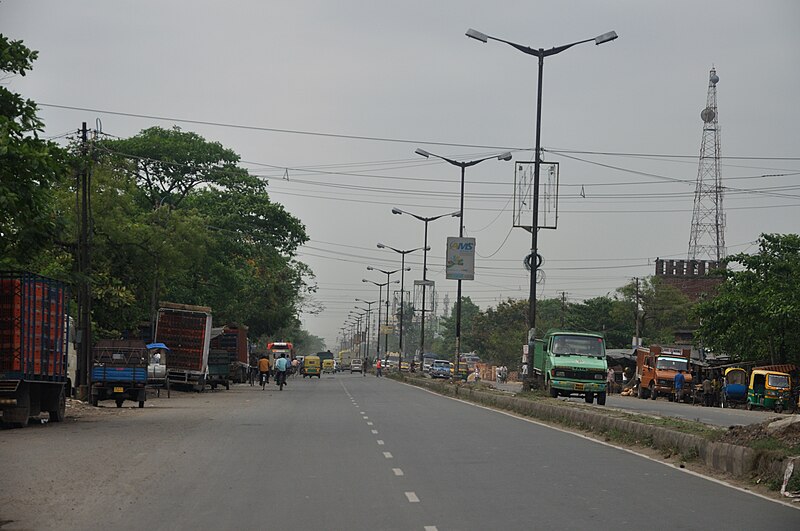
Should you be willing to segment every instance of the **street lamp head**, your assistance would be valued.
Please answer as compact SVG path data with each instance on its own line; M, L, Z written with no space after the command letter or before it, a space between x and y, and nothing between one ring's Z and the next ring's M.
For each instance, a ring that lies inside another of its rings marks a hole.
M619 37L615 31L610 31L599 36L594 39L596 45L597 45L617 39Z
M511 152L506 152L499 155L498 155L497 159L499 160L506 161L511 160L512 156Z
M411 271L411 267L407 267L403 270L407 271Z
M431 155L432 154L426 151L421 148L417 148L415 151L415 153L422 156L426 158L429 158Z
M459 218L463 215L462 214L459 210L458 212L454 212L450 215L453 217L457 217Z
M481 42L486 43L488 42L488 36L476 30L469 28L465 34L467 37L472 38Z
M392 212L393 214L402 215L403 213L403 211L395 207L392 208Z
M378 243L377 246L377 248L382 249L386 247L384 244L380 243Z
M375 269L371 266L367 266L367 268L366 269L370 271L374 270Z

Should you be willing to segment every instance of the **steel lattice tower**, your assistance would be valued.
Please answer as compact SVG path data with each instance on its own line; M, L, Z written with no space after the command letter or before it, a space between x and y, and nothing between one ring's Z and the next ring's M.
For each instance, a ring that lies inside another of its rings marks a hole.
M725 258L726 253L724 240L725 224L723 208L723 190L720 166L720 129L718 121L717 96L717 84L719 80L714 67L710 71L706 105L701 114L703 128L690 237L688 260L709 260L718 262Z

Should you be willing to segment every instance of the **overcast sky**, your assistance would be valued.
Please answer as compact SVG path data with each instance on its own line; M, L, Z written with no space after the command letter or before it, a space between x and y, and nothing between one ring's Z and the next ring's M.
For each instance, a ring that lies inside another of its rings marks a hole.
M800 104L800 1L599 1L595 0L489 1L264 0L232 1L69 1L3 0L0 4L0 32L41 52L30 75L2 80L7 87L39 103L49 138L75 131L83 120L111 135L129 137L148 127L178 125L234 150L253 173L268 178L272 198L305 223L310 239L299 255L316 273L316 301L326 308L320 315L302 315L304 326L332 347L355 298L377 300L378 288L361 280L386 281L366 268L399 269L399 254L375 248L378 241L402 250L422 246L423 224L408 216L391 215L393 206L427 217L459 210L459 168L414 155L416 147L453 158L477 158L512 149L515 161L530 161L534 155L537 60L499 42L480 43L463 35L468 28L536 48L551 48L616 30L620 39L602 45L582 44L544 61L542 136L545 159L560 162L559 228L540 232L540 251L545 260L541 296L579 301L613 292L632 278L653 275L655 257L686 259L709 70L716 67L721 143L728 253L756 250L752 243L764 232L797 232L800 225ZM512 226L514 163L489 160L466 171L465 234L477 238L476 280L464 283L464 294L484 308L510 297L528 299L529 277L521 262L530 249L530 233ZM458 234L458 219L447 217L430 224L429 278L454 302L456 282L444 280L444 239ZM421 253L407 256L406 289L421 276Z

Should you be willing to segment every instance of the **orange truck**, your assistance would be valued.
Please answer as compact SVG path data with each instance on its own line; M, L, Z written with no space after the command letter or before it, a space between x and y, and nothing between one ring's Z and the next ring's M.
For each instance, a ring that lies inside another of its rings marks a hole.
M674 380L676 375L681 369L684 373L685 379L683 390L683 400L689 399L691 395L690 390L693 384L689 366L691 355L691 349L685 348L669 348L658 346L651 346L647 348L640 347L636 348L637 362L636 376L639 382L637 396L642 399L650 398L654 400L659 396L667 396L671 402L675 398L674 387Z

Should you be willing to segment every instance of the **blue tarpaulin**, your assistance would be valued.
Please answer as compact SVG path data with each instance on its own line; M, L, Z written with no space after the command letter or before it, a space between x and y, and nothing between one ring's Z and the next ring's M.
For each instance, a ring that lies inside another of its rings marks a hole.
M152 344L147 344L146 347L148 349L160 349L171 350L163 343L150 343Z

